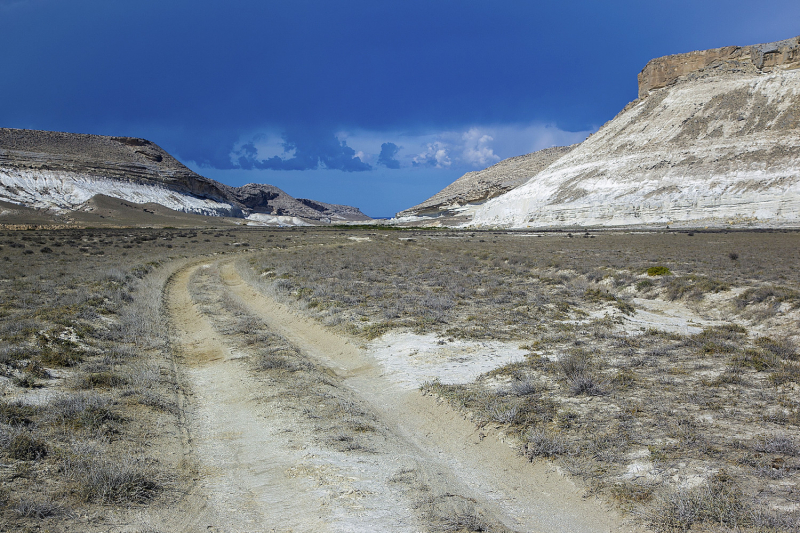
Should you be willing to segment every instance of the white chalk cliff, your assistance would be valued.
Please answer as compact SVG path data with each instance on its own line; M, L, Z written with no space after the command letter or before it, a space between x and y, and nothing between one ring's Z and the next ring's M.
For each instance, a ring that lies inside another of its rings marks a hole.
M528 227L658 225L679 224L694 226L758 225L800 225L800 37L789 40L747 47L733 47L669 56L651 61L639 76L640 96L583 143L516 188L481 205L469 225L520 228Z

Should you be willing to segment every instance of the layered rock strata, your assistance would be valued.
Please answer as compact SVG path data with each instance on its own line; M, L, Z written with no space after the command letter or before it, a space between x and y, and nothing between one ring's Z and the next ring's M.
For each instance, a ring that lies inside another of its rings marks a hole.
M677 81L680 77L712 67L716 69L721 68L727 70L742 69L746 70L753 69L764 72L769 72L775 69L793 69L800 68L800 36L792 39L743 47L734 46L667 56L650 60L638 76L640 98L646 96L649 91L666 86Z
M370 219L355 208L330 204L300 202L273 185L251 184L240 187L232 187L199 175L186 167L157 145L145 139L0 128L0 199L25 206L55 210L76 210L97 193L137 203L157 203L178 211L206 215L240 217L267 215L274 217L296 217L316 221L357 220Z
M651 61L640 76L640 97L592 136L520 187L491 200L476 210L472 225L505 227L610 226L654 224L716 225L800 225L800 69L795 69L800 41L793 39L772 44L672 56Z
M535 176L555 161L572 150L576 145L564 147L553 147L532 153L503 160L492 166L480 171L469 172L424 202L398 213L396 217L449 217L468 216L471 210L469 208L483 203L489 199L499 196L519 186Z

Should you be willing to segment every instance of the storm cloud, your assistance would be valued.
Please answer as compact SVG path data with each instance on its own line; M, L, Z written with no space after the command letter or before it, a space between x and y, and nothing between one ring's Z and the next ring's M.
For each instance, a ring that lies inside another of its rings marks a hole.
M395 157L400 149L396 144L389 142L381 144L381 151L378 157L378 163L390 169L400 169L400 162Z
M345 140L340 140L332 133L313 131L294 130L286 132L282 135L284 154L292 153L291 157L275 155L261 159L258 158L258 150L253 142L246 143L234 154L240 168L247 169L276 170L312 170L321 168L349 172L367 171L372 170L372 166L364 162L348 144Z

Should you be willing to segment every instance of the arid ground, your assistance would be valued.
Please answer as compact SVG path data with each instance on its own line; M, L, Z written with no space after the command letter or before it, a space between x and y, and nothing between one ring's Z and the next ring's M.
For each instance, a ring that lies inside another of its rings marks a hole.
M482 232L344 227L277 229L223 228L0 231L0 506L0 531L239 532L262 531L797 531L800 527L800 337L800 233L784 231L697 232Z

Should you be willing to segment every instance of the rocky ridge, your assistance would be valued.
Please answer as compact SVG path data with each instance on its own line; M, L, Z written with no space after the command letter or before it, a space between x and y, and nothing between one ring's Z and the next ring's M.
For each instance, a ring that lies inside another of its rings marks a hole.
M671 55L650 60L638 76L639 88L639 98L643 98L652 90L667 86L677 81L680 77L712 67L716 69L722 68L726 70L743 69L753 69L763 72L769 72L775 69L793 69L800 68L800 37L792 39L743 47L735 46Z
M157 203L178 211L206 215L248 218L261 222L280 223L287 217L322 222L370 219L356 208L296 199L274 186L262 184L250 184L240 187L232 187L199 175L186 167L157 145L145 139L0 128L0 200L33 207L59 211L78 209L97 193L137 203Z
M471 211L468 206L481 204L489 199L499 196L519 186L535 176L555 161L575 148L577 145L563 147L552 147L529 154L514 157L503 160L483 170L467 173L445 188L424 202L398 213L396 217L468 217Z
M476 208L471 226L516 227L613 226L660 224L681 224L691 226L800 225L800 37L783 41L747 47L730 47L651 60L639 76L640 96L592 136L524 184Z

